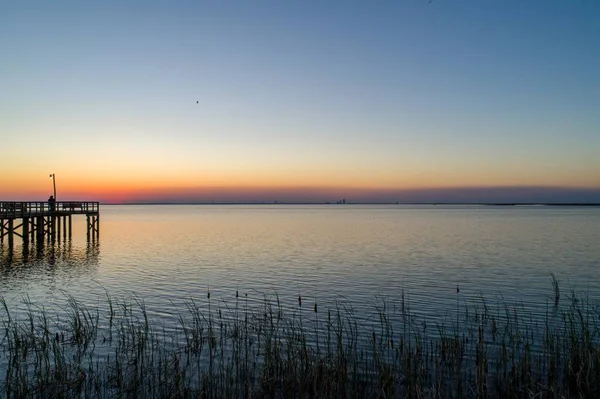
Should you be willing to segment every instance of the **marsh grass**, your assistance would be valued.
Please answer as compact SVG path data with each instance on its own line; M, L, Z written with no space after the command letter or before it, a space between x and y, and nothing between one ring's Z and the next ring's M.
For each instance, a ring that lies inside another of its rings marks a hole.
M68 296L65 309L52 312L24 298L23 311L12 313L6 301L0 299L3 325L0 335L0 394L4 397L166 397L244 398L261 397L338 398L403 397L413 398L506 397L597 397L600 393L599 308L597 304L572 292L561 308L555 303L539 315L530 313L521 304L489 303L482 297L461 303L460 291L457 286L457 309L435 320L423 320L412 313L403 292L399 303L383 297L374 299L371 315L359 314L346 300L327 305L298 295L297 306L283 306L278 295L262 295L262 300L250 302L248 293L240 296L238 290L230 301L212 299L209 292L204 299L189 298L177 316L174 325L161 325L150 318L144 301L138 297L115 299L106 294L106 307L89 307Z
M554 306L557 307L559 303L560 297L560 293L558 281L554 273L550 271L550 275L552 280L552 284L554 296Z

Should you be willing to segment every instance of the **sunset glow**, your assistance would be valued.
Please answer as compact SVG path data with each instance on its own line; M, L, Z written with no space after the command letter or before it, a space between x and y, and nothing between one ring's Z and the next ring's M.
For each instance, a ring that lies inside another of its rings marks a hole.
M66 8L16 3L8 5L0 18L0 50L5 61L0 79L0 200L44 200L52 192L48 174L55 173L59 200L80 199L108 202L329 202L344 197L357 201L480 201L477 192L493 192L497 199L600 202L600 85L599 4L595 2L463 2L392 2L381 5L307 2L269 3L253 6L248 3L148 4L141 8L110 1L95 5L71 4ZM536 197L518 194L536 191Z

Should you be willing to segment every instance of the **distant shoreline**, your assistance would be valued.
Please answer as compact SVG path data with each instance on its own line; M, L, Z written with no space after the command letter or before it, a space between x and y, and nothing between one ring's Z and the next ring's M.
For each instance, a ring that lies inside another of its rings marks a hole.
M485 206L512 207L522 206L557 207L600 207L600 202L589 203L569 202L556 203L546 202L469 202L346 202L345 204L333 202L291 202L273 201L269 202L265 201L259 202L180 202L104 202L100 201L99 205L125 205L129 206L150 205L200 205L204 206L215 205L277 205L327 205L343 207L350 205L381 205L414 206ZM0 202L7 203L35 202L37 201L4 201L0 200Z
M209 203L205 202L187 202L183 203L177 202L137 202L115 203L105 203L101 202L100 205L126 205L130 206L149 205L217 205L272 205L328 205L344 207L350 205L383 205L414 206L491 206L514 207L518 206L571 207L600 207L600 203L485 203L463 202L459 203L455 202L408 202L404 203L386 202L358 202L354 203L338 204L330 202L213 202Z

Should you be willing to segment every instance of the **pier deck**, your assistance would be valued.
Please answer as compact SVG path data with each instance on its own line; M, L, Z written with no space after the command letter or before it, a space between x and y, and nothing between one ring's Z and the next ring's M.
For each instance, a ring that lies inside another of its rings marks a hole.
M32 241L45 239L49 240L54 239L58 236L71 237L71 216L76 215L85 215L87 220L87 238L93 240L99 237L99 202L84 202L68 201L51 203L47 202L36 202L13 201L9 202L0 202L0 244L7 238L9 245L13 244L15 236L22 238L24 245Z

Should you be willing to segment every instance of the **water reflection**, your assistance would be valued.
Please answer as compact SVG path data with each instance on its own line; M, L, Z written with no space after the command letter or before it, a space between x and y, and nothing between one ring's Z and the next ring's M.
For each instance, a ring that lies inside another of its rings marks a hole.
M53 275L59 272L80 275L92 273L97 269L99 264L100 248L99 240L88 241L87 243L75 243L69 239L52 241L40 240L34 243L12 246L0 245L0 277L3 277L4 282L9 282L4 276L13 281L17 279L28 279L35 275Z

